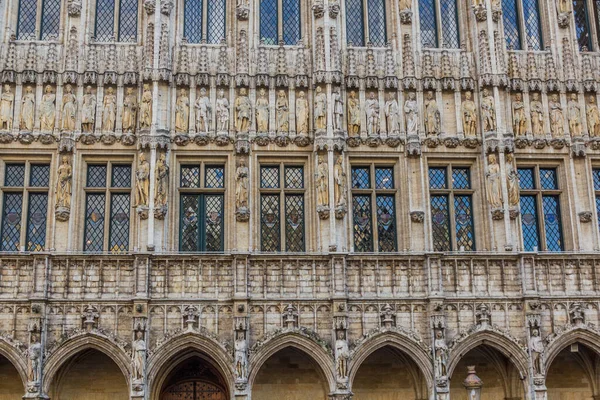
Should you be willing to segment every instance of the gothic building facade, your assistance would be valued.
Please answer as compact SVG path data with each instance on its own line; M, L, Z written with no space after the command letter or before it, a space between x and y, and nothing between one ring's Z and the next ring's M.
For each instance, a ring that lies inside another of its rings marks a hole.
M0 10L0 399L105 400L301 400L462 399L479 400L580 400L600 397L600 0L4 0Z

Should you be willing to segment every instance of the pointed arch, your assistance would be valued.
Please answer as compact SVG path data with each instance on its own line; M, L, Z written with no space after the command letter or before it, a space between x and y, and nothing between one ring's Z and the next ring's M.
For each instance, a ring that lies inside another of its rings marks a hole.
M21 379L23 386L23 393L25 393L25 389L27 382L27 363L21 352L14 346L10 343L4 340L0 339L0 356L2 356L8 360L16 370L18 374Z
M600 334L598 332L582 326L561 333L552 338L552 339L546 347L545 352L545 365L547 371L554 360L561 351L572 344L577 343L583 344L600 356Z

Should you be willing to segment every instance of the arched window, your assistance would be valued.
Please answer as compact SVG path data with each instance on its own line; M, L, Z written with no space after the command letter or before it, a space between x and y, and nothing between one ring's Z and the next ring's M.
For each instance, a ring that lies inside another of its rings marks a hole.
M199 43L203 41L210 44L218 44L225 38L226 20L226 0L184 0L184 38L190 43Z
M20 40L47 40L56 39L58 36L60 24L61 4L61 0L21 0L19 4L17 28L17 38Z
M109 42L113 41L124 42L137 42L137 36L138 6L138 0L97 0L96 5L95 39L100 42Z
M502 4L504 31L507 47L516 50L543 50L543 44L539 4L538 0L503 0Z
M269 45L275 45L282 41L286 45L295 45L300 41L301 37L300 0L260 0L260 33L261 41Z
M386 13L385 0L346 0L346 20L347 42L352 45L359 46L365 46L366 43L371 43L372 45L381 47L386 45L387 41L386 24Z
M422 46L429 48L460 48L460 42L457 0L419 0L419 14Z

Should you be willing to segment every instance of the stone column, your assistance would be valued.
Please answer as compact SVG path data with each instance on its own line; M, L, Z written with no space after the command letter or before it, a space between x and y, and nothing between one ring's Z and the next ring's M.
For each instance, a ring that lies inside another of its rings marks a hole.
M434 375L435 385L434 390L439 400L449 400L450 392L449 381L447 373L447 364L449 351L445 337L446 319L442 309L442 305L440 304L434 308L431 318L432 338L432 344L434 364Z
M29 333L29 339L28 348L25 353L27 365L27 375L26 394L22 397L25 399L39 400L48 398L43 392L43 375L44 351L46 342L45 311L44 305L39 303L33 303L31 306L31 313L27 329Z

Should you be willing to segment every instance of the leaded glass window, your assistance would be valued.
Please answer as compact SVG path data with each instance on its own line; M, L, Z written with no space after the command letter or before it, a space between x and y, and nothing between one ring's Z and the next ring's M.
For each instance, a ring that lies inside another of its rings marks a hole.
M597 168L593 170L593 182L595 194L596 211L596 215L598 219L598 225L600 229L600 168Z
M184 38L190 43L198 43L205 42L211 44L219 44L225 39L226 33L226 0L185 0L184 5Z
M438 251L475 251L475 236L473 216L473 194L470 171L468 167L452 166L429 167L429 181L433 250Z
M348 44L356 46L364 46L368 44L379 47L384 47L387 43L386 20L386 13L385 0L346 0L345 6L346 14L346 22L347 40Z
M508 48L516 50L543 50L542 26L541 21L539 0L502 0L502 10L505 40Z
M96 0L95 39L100 42L109 42L113 41L122 42L137 42L138 16L138 0Z
M460 47L460 39L458 13L458 4L457 0L419 0L419 15L421 38L423 46L427 48L454 48L456 49Z
M397 243L396 186L393 166L372 165L362 166L353 166L351 170L352 204L354 251L359 252L397 252Z
M191 163L180 166L180 251L187 252L222 252L224 248L224 205L225 171L223 165L214 165L202 163Z
M14 163L7 163L4 168L3 201L3 209L0 231L0 251L43 251L46 247L46 229L48 209L48 197L50 170L49 164Z
M20 0L19 4L17 26L17 38L20 40L54 40L58 38L60 27L61 5L61 0Z
M301 0L260 0L260 37L263 44L270 45L276 45L281 42L286 45L296 45L301 39Z
M520 192L520 206L523 241L523 247L525 251L564 251L564 245L562 231L559 182L556 168L536 167L522 167L518 169Z
M305 252L305 202L304 167L297 165L275 164L273 165L262 165L260 169L260 231L261 251L270 252Z
M575 30L580 51L592 51L592 43L589 14L587 0L573 0L573 12L575 24Z
M107 251L115 253L121 253L129 251L129 242L131 219L130 211L131 207L132 173L132 168L130 164L107 163L109 164L88 164L85 191L85 205L84 242L83 247L85 252L98 252Z

